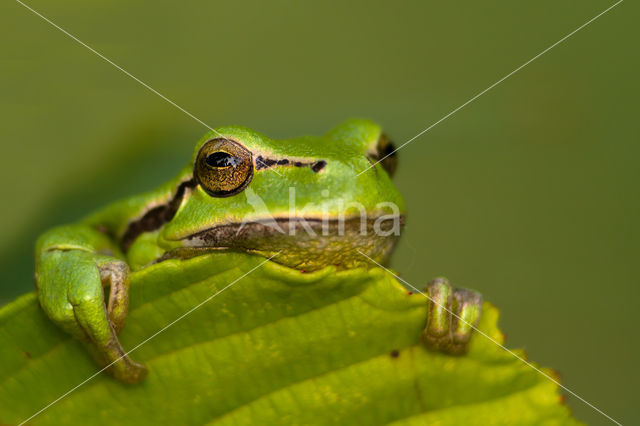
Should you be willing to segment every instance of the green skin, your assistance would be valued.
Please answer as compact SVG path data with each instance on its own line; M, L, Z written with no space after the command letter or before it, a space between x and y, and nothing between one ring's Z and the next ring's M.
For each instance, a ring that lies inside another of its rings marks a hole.
M387 153L380 141L385 140L378 125L367 120L348 120L321 137L308 136L289 140L272 140L254 131L240 127L226 127L209 132L197 143L190 163L172 180L153 191L117 202L89 216L77 224L55 227L41 236L36 245L36 285L41 306L47 315L64 330L85 343L97 362L118 380L129 383L140 382L146 375L146 368L130 359L118 341L117 335L124 325L128 306L129 273L168 258L184 259L217 250L237 250L269 257L274 256L273 261L301 270L312 271L331 264L343 269L374 266L361 252L382 264L388 259L397 238L397 232L377 235L368 228L365 236L360 231L359 218L364 215L371 220L385 217L401 223L404 216L404 202L392 183L389 174L392 157L370 166ZM430 310L421 339L430 348L452 354L461 354L466 351L472 330L480 315L481 299L477 293L462 289L453 290L445 279L437 279L428 284L425 294L430 298ZM222 136L239 144L251 153L253 176L248 185L235 194L224 197L210 196L195 177L194 165L203 144ZM264 227L254 227L251 222L261 223L270 216L285 226L298 223L295 219L310 219L315 231L312 235L297 227L294 236L289 232L266 232ZM323 218L331 223L346 218L346 232L338 234L334 228L324 233L317 228L317 220ZM222 239L210 240L192 237L225 228L233 230ZM266 166L269 160L280 160L289 159L287 164ZM392 213L384 207L390 204L398 206ZM323 165L318 171L310 167L319 162ZM105 301L104 288L109 288L109 298ZM293 201L289 188L296 188Z

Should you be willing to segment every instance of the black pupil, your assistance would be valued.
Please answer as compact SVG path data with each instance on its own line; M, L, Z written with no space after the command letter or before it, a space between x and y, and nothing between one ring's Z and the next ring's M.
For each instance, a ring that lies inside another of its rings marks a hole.
M214 167L226 167L230 166L235 167L240 163L240 159L225 152L219 151L209 154L206 158L206 162L209 166Z

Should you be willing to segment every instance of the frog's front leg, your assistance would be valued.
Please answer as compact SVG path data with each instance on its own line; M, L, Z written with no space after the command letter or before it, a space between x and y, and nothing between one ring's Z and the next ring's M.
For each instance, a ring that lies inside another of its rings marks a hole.
M482 302L482 296L477 292L466 289L452 289L448 281L444 278L436 278L427 285L425 295L429 298L427 322L426 326L422 333L423 341L428 348L454 355L461 355L467 352L469 341L481 314Z
M108 366L107 371L120 381L134 383L143 379L146 375L146 368L130 359L118 341L117 333L123 328L128 309L129 269L117 247L107 236L88 226L82 225L71 225L56 228L46 233L39 239L36 250L36 286L40 303L44 311L56 324L76 338L86 343L90 351L101 366ZM105 304L104 289L109 286L109 301Z

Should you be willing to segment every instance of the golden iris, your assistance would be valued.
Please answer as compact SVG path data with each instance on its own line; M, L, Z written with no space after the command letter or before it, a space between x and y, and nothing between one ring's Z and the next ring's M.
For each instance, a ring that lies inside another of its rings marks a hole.
M253 164L251 152L239 143L229 139L217 138L208 141L202 146L197 155L194 167L194 176L198 184L210 195L214 197L226 197L234 195L245 189L253 177Z

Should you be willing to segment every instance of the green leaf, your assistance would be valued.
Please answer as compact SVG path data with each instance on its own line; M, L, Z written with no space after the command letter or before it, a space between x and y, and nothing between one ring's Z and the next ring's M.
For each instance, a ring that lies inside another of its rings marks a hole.
M562 403L556 385L481 335L474 335L468 356L453 357L425 350L418 341L426 319L426 299L421 294L411 294L382 269L339 271L331 267L315 273L304 273L267 262L130 354L148 366L150 376L140 385L124 385L101 373L32 419L31 424L152 424L156 423L236 425L247 424L523 424L576 424ZM0 310L0 424L22 422L99 370L82 346L51 324L40 310L35 294L26 295ZM264 258L224 252L181 261L169 260L132 274L130 315L120 341L129 350L262 262ZM486 302L479 328L500 343L504 338L496 326L498 311Z

